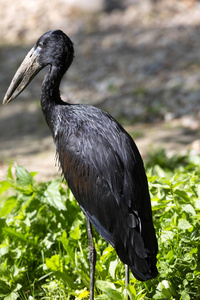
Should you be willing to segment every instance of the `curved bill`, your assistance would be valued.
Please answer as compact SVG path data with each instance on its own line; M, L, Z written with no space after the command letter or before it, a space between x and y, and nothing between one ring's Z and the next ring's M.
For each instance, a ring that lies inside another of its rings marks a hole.
M28 53L15 74L3 100L3 104L6 104L15 99L25 88L37 74L42 68L37 61L37 52L34 46Z

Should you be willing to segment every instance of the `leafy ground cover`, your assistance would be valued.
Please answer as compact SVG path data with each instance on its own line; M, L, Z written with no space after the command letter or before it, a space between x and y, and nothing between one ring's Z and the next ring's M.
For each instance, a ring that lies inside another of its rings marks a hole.
M0 183L0 299L11 300L20 299L24 300L41 299L88 299L89 293L89 270L86 223L84 216L71 193L64 183L55 180L43 183L37 183L34 178L37 173L30 173L21 166L15 165L14 175L10 164L6 179ZM131 275L127 291L125 289L124 266L118 259L114 250L94 231L97 254L95 299L126 299L127 292L131 299L200 299L200 257L199 253L200 241L200 156L173 157L168 159L164 151L160 150L155 155L151 155L146 166L152 201L153 217L159 244L158 262L159 276L153 280L142 283L138 281Z

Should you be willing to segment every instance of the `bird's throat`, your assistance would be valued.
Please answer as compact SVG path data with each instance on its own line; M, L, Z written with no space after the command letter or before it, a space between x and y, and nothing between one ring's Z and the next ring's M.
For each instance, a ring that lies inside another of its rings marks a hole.
M58 105L62 105L64 103L61 99L60 95L60 91L59 89L61 80L64 74L64 72L61 73L60 70L51 67L46 75L42 84L41 103L42 110L49 128L53 131L53 129L55 121L55 116Z

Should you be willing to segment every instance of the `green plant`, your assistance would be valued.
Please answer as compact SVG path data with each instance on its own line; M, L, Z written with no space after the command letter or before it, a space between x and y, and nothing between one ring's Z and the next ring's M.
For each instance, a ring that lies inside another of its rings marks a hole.
M11 164L6 179L0 183L0 299L11 300L20 299L24 300L43 299L88 299L89 291L89 277L88 244L85 218L77 203L70 191L64 183L55 180L44 183L37 183L34 179L36 173L30 173L21 166L15 165L15 174L13 174ZM151 156L147 170L149 185L152 201L153 218L159 245L158 261L159 277L141 284L130 274L130 283L126 292L124 276L124 265L119 261L113 248L94 231L94 237L97 253L95 299L126 299L127 291L131 299L200 299L200 259L199 255L200 235L200 177L199 156L194 157L174 158L169 158L165 155L164 163L162 159L164 152L158 152L156 156Z

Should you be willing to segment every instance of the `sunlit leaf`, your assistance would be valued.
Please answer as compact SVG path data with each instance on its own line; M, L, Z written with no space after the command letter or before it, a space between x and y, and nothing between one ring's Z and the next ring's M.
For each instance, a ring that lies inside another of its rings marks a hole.
M103 291L104 291L109 288L110 289L114 289L115 287L116 286L112 283L111 282L98 280L96 283L97 287Z
M193 206L190 204L185 204L187 205L183 205L182 207L184 211L193 215L193 216L197 214L196 213Z
M72 226L70 232L70 237L76 240L79 240L80 236L80 229L79 222L77 222L75 221Z
M196 209L200 210L200 198L198 201L198 198L195 202L195 205Z
M102 281L98 280L96 283L97 287L105 293L108 297L110 299L122 300L123 298L123 297L120 292L117 291L114 285L114 284L111 283L106 281Z
M178 228L184 230L186 230L192 228L192 225L185 219L179 219L178 224Z
M110 274L113 279L115 278L115 274L116 268L118 264L118 260L115 260L110 262L109 270Z
M9 252L9 248L8 245L1 244L0 247L0 255L1 257Z
M172 299L176 294L176 292L173 287L170 281L165 279L165 280L160 281L157 288L162 292L163 298L164 299Z
M47 268L55 272L57 271L61 271L62 273L62 262L59 255L53 255L52 257L48 259L47 257L46 262L46 264Z
M17 183L21 186L25 186L32 185L33 183L33 177L31 175L23 166L15 165L15 171Z
M124 298L122 294L116 290L114 289L107 288L104 292L105 292L105 293L108 297L110 299L119 300L123 300Z
M45 196L43 200L46 204L47 203L55 208L59 210L66 210L66 207L62 199L59 189L60 183L56 181L52 181L48 186L44 193L44 197Z
M154 168L159 177L161 177L161 178L166 176L166 174L164 170L165 169L163 169L158 165L157 164Z
M189 294L188 295L187 291L183 290L185 291L181 291L181 294L182 298L180 299L186 300L190 300L191 298Z
M5 181L1 181L0 184L0 195L5 191L9 189L11 186L11 185L6 179Z
M34 177L39 173L37 172L30 172L31 176Z
M17 204L17 202L16 197L11 197L7 199L4 204L0 211L0 217L2 217L8 215L13 209Z
M129 284L127 287L127 291L130 298L130 300L140 300L144 299L144 298L146 294L143 290L141 290L138 292L133 285Z
M19 298L19 294L16 292L21 289L22 285L21 287L21 284L18 283L12 290L12 291L7 293L3 299L6 300L15 300ZM2 295L1 292L4 290L1 288L1 284L3 284L3 283L1 280L0 287L0 296ZM7 287L9 286L5 284L7 283L4 282L4 286L8 286ZM11 290L11 288L8 289Z
M161 239L162 243L163 243L168 240L172 240L174 236L174 232L170 231L162 231L161 234Z
M17 292L12 292L3 299L5 300L14 300L18 299L19 295Z
M189 198L187 194L184 190L175 189L174 193L186 201L189 201Z

